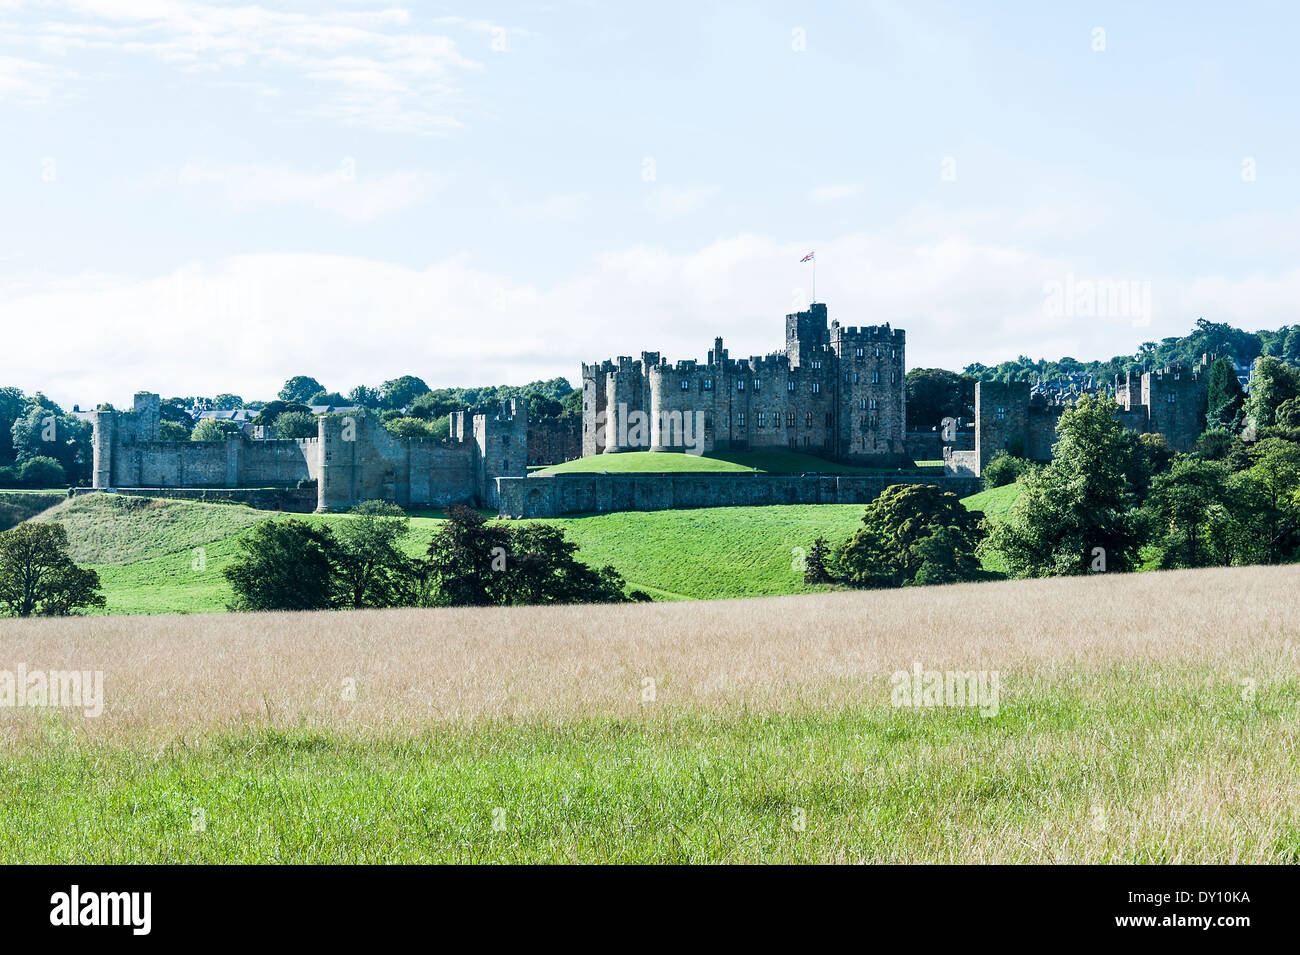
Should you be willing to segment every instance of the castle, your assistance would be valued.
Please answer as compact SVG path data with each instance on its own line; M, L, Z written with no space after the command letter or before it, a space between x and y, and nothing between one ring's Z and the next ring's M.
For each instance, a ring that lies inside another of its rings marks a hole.
M987 462L1002 450L1037 461L1050 460L1056 437L1056 426L1065 405L1031 397L1029 382L976 382L975 450L944 449L945 473L956 476L979 476ZM1177 364L1114 378L1114 396L1120 407L1117 418L1123 426L1136 432L1163 435L1176 452L1190 452L1204 429L1208 388L1202 370L1210 359L1206 356L1199 367Z
M281 488L315 480L316 511L343 510L368 499L387 499L403 506L469 504L496 507L498 477L525 476L528 429L526 405L512 400L503 404L497 415L452 413L450 440L400 438L388 433L375 415L363 412L320 416L317 437L294 439L251 439L236 433L220 441L160 441L160 398L156 393L136 393L131 412L101 411L93 413L93 488Z
M582 456L633 450L713 452L789 449L859 464L887 467L911 466L905 447L905 332L885 326L847 327L828 321L826 304L812 304L808 310L785 316L785 350L760 357L732 359L719 337L703 363L690 360L670 364L656 352L642 352L639 361L627 356L582 366L583 392Z
M409 506L478 505L515 518L614 510L786 503L865 503L891 482L940 482L970 494L990 459L1001 450L1036 460L1050 460L1063 402L1050 402L1027 383L977 382L974 431L919 435L944 439L942 479L915 470L906 432L905 332L888 326L846 327L828 319L826 305L786 315L784 351L733 360L719 337L705 360L668 363L655 352L582 365L582 421L555 418L531 428L523 402L507 401L493 414L453 413L448 440L395 437L366 410L319 416L316 437L278 440L234 434L221 441L160 441L160 398L141 391L129 412L93 412L93 488L183 493L230 497L278 509L343 510L370 498ZM792 450L890 472L874 474L595 474L528 477L528 464L636 450L699 452ZM1200 368L1171 366L1114 379L1119 422L1137 433L1162 433L1177 452L1191 450L1205 425L1206 384Z

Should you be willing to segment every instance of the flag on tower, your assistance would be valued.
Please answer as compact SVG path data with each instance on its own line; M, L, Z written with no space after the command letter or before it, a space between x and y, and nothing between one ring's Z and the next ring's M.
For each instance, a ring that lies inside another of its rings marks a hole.
M800 263L807 262L814 259L814 253L810 252L800 260Z

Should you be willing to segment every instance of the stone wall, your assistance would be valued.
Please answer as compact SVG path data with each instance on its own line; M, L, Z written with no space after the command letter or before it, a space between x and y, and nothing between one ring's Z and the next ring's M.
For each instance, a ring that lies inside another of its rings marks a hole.
M582 416L571 414L529 421L527 436L527 465L532 466L545 466L559 464L581 457L583 453Z
M794 504L866 504L893 484L935 484L963 498L981 489L981 482L975 478L857 475L785 475L752 472L712 474L687 473L571 474L497 479L500 515L513 518L551 517L567 514L732 506Z
M969 430L957 431L950 440L944 440L943 432L936 431L912 431L906 433L904 446L908 457L915 461L929 460L934 461L944 458L944 448L949 447L956 451L974 451L974 431Z

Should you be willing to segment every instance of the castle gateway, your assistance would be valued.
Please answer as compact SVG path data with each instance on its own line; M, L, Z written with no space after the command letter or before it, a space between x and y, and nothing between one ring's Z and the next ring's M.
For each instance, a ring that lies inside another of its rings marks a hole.
M731 359L719 337L703 363L691 360L670 364L656 352L642 352L639 361L627 356L583 366L583 456L634 450L710 452L792 450L869 466L895 467L912 465L905 451L905 332L888 326L846 327L828 320L826 304L812 304L808 311L786 315L785 350L760 357Z

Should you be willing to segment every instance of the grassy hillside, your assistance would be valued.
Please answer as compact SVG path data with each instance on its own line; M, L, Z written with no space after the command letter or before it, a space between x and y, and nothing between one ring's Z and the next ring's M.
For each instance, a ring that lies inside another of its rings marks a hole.
M759 471L779 473L833 473L854 474L889 473L892 469L873 469L850 466L811 455L788 451L742 452L696 455L680 453L636 451L616 454L604 454L579 459L535 471L539 474L596 473L723 471Z
M863 505L782 505L647 512L627 512L553 519L580 547L580 558L596 566L611 564L634 586L661 600L770 596L811 592L795 567L795 548L808 549L815 538L823 535L832 545L848 537L860 524ZM107 613L187 613L223 611L230 595L220 570L237 556L239 538L260 521L282 515L235 505L129 497L124 495L90 495L61 503L41 519L59 520L67 528L74 559L97 570L108 600ZM1017 488L1010 486L968 497L964 503L997 517L1008 508ZM434 516L412 517L412 534L406 547L413 554L423 552L442 518ZM345 515L297 515L312 522L330 524L350 519ZM986 559L986 569L1000 570Z
M1008 517L1020 494L1020 486L1017 482L980 492L963 499L962 503L970 510L977 510L982 512L990 519L1002 520Z
M58 504L67 498L67 491L38 491L0 490L0 531L10 528Z
M17 708L5 714L5 761L13 793L0 802L0 853L8 862L859 862L1300 863L1300 687L1295 668L1300 605L1275 598L1300 586L1300 566L1106 576L736 601L620 607L358 612L9 622L0 645L0 667L51 660L104 671L105 711L96 719L68 710ZM926 669L998 671L997 707L985 718L970 706L891 706L892 673Z

